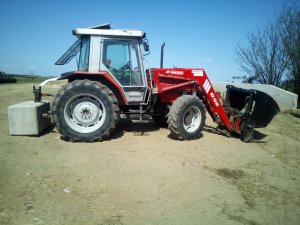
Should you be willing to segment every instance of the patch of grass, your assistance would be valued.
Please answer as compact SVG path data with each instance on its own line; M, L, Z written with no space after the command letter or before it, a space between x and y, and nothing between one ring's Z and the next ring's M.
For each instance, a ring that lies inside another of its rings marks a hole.
M229 220L233 220L234 221L239 222L245 225L258 225L260 224L252 220L247 219L242 216L238 215L234 215L228 212L227 209L226 205L225 205L220 213L225 215L227 216Z
M254 199L260 191L260 189L255 185L249 181L245 175L245 172L241 170L233 170L226 168L223 168L219 169L214 169L215 173L220 176L225 177L223 178L229 179L230 183L231 183L237 187L241 195L245 201L245 204L249 206L250 208L254 208L255 207L255 203Z
M104 222L98 225L123 225L123 223L121 221L122 216L118 215L114 216L111 218L104 220Z
M235 221L240 222L246 225L258 225L258 223L254 221L243 218L245 217L233 215L231 214L227 214L227 215L230 220L234 220Z
M231 170L227 168L223 168L221 169L215 169L215 172L219 175L226 178L237 179L239 179L243 177L244 175L244 171L240 170Z
M252 209L255 208L256 204L256 200L263 198L264 199L271 199L278 196L283 194L285 196L279 189L271 185L266 185L259 183L258 178L253 176L249 175L243 171L238 169L236 170L232 170L227 168L215 169L214 169L206 167L205 168L210 170L219 176L223 177L224 178L231 184L235 186L240 193L241 197L243 198L246 205ZM283 200L280 204L284 204Z
M51 77L37 76L33 77L20 76L16 77L16 79L18 84L29 83L40 83L48 79L52 78L54 77Z
M246 225L259 225L259 223L253 220L247 219L242 215L244 215L244 211L240 209L239 211L235 211L236 215L233 214L228 211L228 205L225 203L220 213L220 214L224 214L230 220L232 220L240 223ZM238 214L240 215L237 215Z

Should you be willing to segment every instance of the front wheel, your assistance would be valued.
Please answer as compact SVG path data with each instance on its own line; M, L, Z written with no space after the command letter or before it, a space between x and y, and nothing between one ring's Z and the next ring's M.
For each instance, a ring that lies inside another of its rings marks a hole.
M189 140L198 138L203 130L205 121L205 108L203 104L198 97L194 96L186 95L182 95L175 100L169 111L168 116L168 127L170 130L171 134L174 138L181 139L185 139Z
M96 81L84 80L77 80L67 84L62 88L59 91L53 101L52 108L53 119L59 131L64 139L74 141L85 141L89 142L96 141L100 141L104 138L109 136L114 129L117 123L119 116L118 118L119 109L116 98L110 89Z

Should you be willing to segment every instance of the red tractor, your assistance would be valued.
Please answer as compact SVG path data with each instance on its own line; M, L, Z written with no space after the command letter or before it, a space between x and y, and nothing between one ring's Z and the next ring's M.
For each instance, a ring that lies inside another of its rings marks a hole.
M271 97L260 91L240 89L233 86L227 86L227 93L225 98L215 91L204 69L198 68L191 69L181 68L162 68L163 50L164 44L162 47L161 68L146 69L143 62L145 55L149 54L149 45L144 32L137 30L111 29L109 24L81 29L74 29L73 33L78 39L55 64L62 65L67 63L79 53L77 58L78 70L61 74L60 79L68 79L68 83L60 89L52 103L52 113L53 119L59 131L64 139L74 141L100 141L110 135L117 125L120 117L124 117L141 120L147 120L151 117L155 122L168 125L172 136L176 139L185 139L189 140L198 138L203 130L207 111L218 127L233 133L239 134L243 141L248 142L253 139L253 128L267 126L279 109L276 103Z

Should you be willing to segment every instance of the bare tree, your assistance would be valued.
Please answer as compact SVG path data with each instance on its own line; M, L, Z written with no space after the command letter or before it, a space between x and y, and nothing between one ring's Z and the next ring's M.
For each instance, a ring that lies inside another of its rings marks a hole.
M281 86L287 67L287 58L284 52L284 47L282 43L281 34L278 29L277 24L269 24L263 29L259 29L247 35L248 43L248 47L244 47L239 44L238 43L236 51L237 53L237 57L236 62L241 66L242 70L248 74L248 75L245 81L251 83L256 82L264 84L269 84L277 86Z
M292 83L292 90L300 96L300 10L299 3L295 2L284 6L278 18L278 22L280 26L280 28L284 49L288 59L289 67L288 66L289 71L289 75L288 80L291 85Z

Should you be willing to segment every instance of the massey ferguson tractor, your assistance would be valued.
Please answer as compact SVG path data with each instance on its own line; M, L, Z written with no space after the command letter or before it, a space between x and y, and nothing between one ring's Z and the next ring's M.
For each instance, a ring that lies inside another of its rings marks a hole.
M164 44L162 47L161 68L145 68L144 61L144 56L149 54L149 46L145 32L137 30L111 29L109 23L84 29L74 29L73 34L79 38L56 63L56 65L64 65L77 55L77 61L78 69L75 71L63 73L59 79L67 79L68 83L59 90L52 103L52 116L57 128L65 140L90 142L103 140L108 137L116 127L120 118L126 117L136 120L148 120L152 118L156 123L168 125L171 135L174 139L189 140L198 138L203 130L207 111L219 128L240 136L242 141L249 142L253 139L253 128L267 126L279 109L275 101L265 93L254 90L247 90L228 85L226 97L215 91L204 69L198 68L162 68L163 50Z

